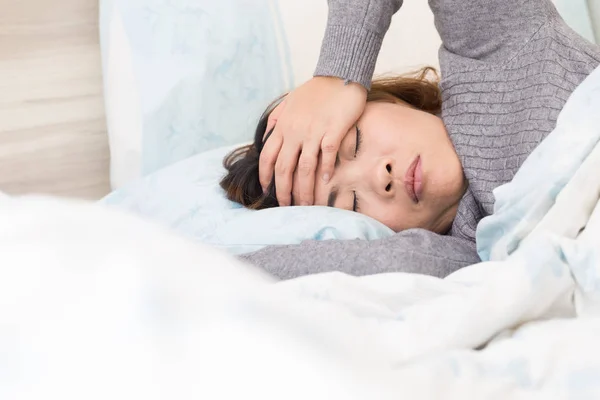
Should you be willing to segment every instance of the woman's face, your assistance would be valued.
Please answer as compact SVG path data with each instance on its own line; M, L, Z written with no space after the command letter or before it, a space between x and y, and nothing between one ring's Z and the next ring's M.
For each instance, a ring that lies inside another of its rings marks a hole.
M440 233L448 229L455 216L458 203L465 191L466 187L461 164L440 118L405 105L382 102L369 102L357 125L348 131L341 144L334 174L328 184L317 178L315 189L315 205L335 207L362 213L379 221L397 232L413 228L421 228ZM320 164L316 176L322 176Z

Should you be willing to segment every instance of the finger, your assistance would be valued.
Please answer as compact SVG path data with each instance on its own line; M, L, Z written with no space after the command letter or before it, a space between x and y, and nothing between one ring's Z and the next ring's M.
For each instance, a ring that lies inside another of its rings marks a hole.
M269 117L266 129L264 134L266 135L269 132L275 127L280 116L284 109L286 104L286 100L284 99L281 103L274 108L270 114Z
M298 173L298 177L293 188L294 194L294 199L297 204L305 206L314 205L315 173L317 168L321 142L317 139L308 142L303 145L296 170Z
M340 145L345 132L341 131L330 131L324 135L321 144L322 160L322 172L321 179L327 183L333 175L335 167L335 164Z
M266 192L273 178L275 165L277 161L279 154L283 144L283 139L276 128L275 130L269 139L264 145L259 158L259 180L264 193Z
M280 152L275 165L275 180L277 200L280 206L290 206L291 202L292 180L295 169L298 162L298 157L301 150L301 145L299 144L292 145L285 142Z

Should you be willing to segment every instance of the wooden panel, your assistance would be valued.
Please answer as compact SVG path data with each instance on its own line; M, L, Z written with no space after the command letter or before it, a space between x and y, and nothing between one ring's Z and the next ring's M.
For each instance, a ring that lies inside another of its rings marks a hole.
M11 194L42 193L91 199L98 199L109 191L109 155L103 104L98 29L98 0L0 0L0 100L0 190Z

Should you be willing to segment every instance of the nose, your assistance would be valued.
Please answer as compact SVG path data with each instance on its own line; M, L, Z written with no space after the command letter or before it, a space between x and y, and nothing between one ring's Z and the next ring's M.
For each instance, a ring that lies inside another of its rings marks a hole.
M375 173L374 186L373 190L381 196L385 197L389 197L393 196L395 189L395 185L393 177L394 170L392 160L380 160L376 163L375 168Z

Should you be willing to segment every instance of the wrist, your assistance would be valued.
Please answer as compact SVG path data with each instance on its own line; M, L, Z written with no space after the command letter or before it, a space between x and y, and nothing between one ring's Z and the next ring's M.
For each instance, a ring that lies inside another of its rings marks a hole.
M324 82L338 84L348 88L348 90L356 91L360 92L366 96L368 89L360 83L352 81L348 79L341 78L336 76L315 76L311 79L317 82Z

